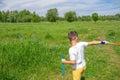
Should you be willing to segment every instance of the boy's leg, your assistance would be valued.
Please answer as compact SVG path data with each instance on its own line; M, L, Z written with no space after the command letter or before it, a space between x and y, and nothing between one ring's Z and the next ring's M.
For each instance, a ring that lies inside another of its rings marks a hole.
M80 80L83 73L85 69L85 67L83 68L81 68L73 70L72 74L73 72L73 80Z
M86 69L86 67L83 67L83 68L82 75L83 73Z

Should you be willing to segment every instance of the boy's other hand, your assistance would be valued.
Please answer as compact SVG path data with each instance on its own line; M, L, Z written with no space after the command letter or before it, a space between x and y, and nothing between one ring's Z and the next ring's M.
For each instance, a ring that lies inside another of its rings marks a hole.
M63 64L64 63L66 62L66 59L63 59L61 60Z

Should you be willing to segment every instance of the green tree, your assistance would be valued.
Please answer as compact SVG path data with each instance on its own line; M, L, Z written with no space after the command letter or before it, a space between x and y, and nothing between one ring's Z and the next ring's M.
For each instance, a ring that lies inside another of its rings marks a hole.
M2 12L0 10L0 22L2 22Z
M82 16L81 19L83 21L91 21L91 17L89 16Z
M76 20L77 20L76 13L77 12L71 11L67 12L66 12L64 16L65 18L68 22L72 22Z
M49 9L47 12L46 17L49 22L56 22L56 21L58 17L58 12L56 8L52 8L54 9Z
M26 10L23 10L19 12L19 19L18 17L19 20L17 21L22 22L31 22L32 18L30 11Z
M40 22L41 20L40 16L39 16L34 12L33 11L32 18L32 22Z
M92 19L96 22L98 19L98 13L93 13L92 15Z
M43 16L40 17L41 21L46 21L46 18Z
M105 17L106 19L105 15L103 16L99 16L99 20L104 21L105 21Z
M115 14L116 20L120 20L120 14L116 14L116 16Z
M2 12L2 22L7 22L8 14L9 14L7 10L7 12L3 11Z
M58 17L59 22L60 21L64 21L65 20L64 17Z
M17 21L18 19L18 11L16 10L14 11L9 12L8 18L7 21L10 22L19 22Z

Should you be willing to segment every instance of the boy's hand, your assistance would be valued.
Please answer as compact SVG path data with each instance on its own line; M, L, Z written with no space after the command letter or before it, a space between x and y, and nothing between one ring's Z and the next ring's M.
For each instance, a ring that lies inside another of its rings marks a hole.
M110 42L106 41L101 41L101 44L108 44Z
M63 64L64 63L66 62L66 59L63 59L61 60Z

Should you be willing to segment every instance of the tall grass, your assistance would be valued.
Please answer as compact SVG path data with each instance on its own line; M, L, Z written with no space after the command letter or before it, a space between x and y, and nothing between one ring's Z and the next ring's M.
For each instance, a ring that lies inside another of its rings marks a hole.
M60 58L61 54L60 52L65 51L66 53L67 48L62 45L48 44L44 42L29 40L22 41L17 40L19 41L2 41L0 42L1 48L0 46L1 52L1 56L0 56L2 60L1 64L1 68L2 76L1 74L2 79L29 79L28 76L33 74L37 72L37 74L42 74L38 76L40 77L44 76L43 79L46 79L45 75L46 76L48 76L51 71L55 72L60 74L61 70ZM45 72L44 70L45 68Z
M43 23L17 23L13 24L9 23L0 23L0 32L1 30L0 37L0 80L72 80L72 76L71 72L72 70L70 65L65 65L66 68L65 77L61 77L61 55L64 54L66 59L69 59L68 52L70 45L69 40L68 42L67 35L68 31L72 30L76 30L79 34L80 40L85 41L99 40L120 41L119 35L120 33L120 22L116 21L111 21L113 22L97 22L96 24L93 22L77 22L69 23L65 22L49 23L41 22ZM86 80L118 80L120 77L120 67L119 69L120 63L119 64L120 56L120 51L119 46L109 45L96 45L98 46L93 46L86 48L85 52L87 64L87 68L86 71L83 76L84 76Z

